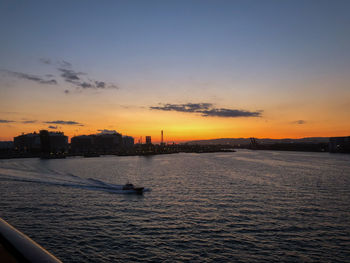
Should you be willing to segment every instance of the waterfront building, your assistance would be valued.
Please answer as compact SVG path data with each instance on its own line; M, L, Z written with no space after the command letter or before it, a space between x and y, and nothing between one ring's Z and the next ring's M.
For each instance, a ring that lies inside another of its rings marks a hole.
M62 153L68 151L68 137L62 132L50 132L46 130L41 130L40 133L32 132L34 133L23 134L14 138L14 149L19 152L34 153Z
M134 144L134 138L130 136L123 136L122 138L123 148L125 149L129 149L133 148Z
M61 132L49 132L50 150L50 152L54 153L58 153L59 152L63 153L68 151L68 137L63 134L65 133Z
M71 139L71 151L74 153L112 153L120 151L124 145L123 139L121 134L116 132L110 133L103 133L90 135L86 135L76 136ZM132 146L133 144L133 139L131 136L132 140ZM130 145L130 140L129 143Z
M76 136L71 138L71 151L74 153L86 153L95 152L96 150L94 146L94 136L92 135L82 135L80 136Z
M30 153L36 152L40 152L41 148L41 144L40 137L38 133L35 132L33 133L24 134L14 137L14 149L20 152L32 152Z
M334 153L350 153L350 136L346 137L331 137L329 140L329 152Z
M0 150L12 150L14 147L14 142L12 141L0 141Z
M122 135L118 133L109 134L105 134L101 133L103 134L99 134L94 137L94 144L96 148L99 152L111 152L120 150L122 146Z

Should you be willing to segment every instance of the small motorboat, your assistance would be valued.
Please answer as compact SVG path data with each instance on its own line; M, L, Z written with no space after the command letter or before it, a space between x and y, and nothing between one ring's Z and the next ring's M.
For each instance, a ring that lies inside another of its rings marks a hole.
M136 187L132 184L130 183L125 184L122 188L122 190L126 192L127 193L131 193L142 194L144 190L144 187Z

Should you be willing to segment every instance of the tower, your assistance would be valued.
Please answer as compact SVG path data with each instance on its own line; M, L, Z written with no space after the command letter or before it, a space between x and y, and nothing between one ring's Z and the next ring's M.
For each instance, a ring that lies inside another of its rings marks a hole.
M163 130L161 130L161 145L163 145Z

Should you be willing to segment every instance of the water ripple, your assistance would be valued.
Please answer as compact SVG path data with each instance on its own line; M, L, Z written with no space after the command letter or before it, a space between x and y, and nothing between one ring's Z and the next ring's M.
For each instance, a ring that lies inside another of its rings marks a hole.
M326 153L271 152L267 151L239 151L235 153L201 154L184 154L157 156L148 158L134 157L68 158L63 160L49 160L44 162L37 159L0 160L0 215L27 234L65 262L346 262L350 257L350 155L330 155ZM117 188L128 181L151 188L153 192L146 192L144 196L120 195L102 190L107 187Z

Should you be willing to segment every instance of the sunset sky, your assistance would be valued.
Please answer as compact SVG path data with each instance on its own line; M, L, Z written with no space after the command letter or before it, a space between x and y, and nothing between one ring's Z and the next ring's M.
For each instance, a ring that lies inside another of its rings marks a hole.
M114 130L137 139L141 136L151 135L153 141L160 141L160 131L164 129L165 141L181 141L199 139L242 137L273 138L292 138L325 136L350 136L350 1L303 1L249 1L204 1L160 1L32 1L0 0L0 140L12 140L14 136L43 129L62 131L69 136L97 133L101 130Z

